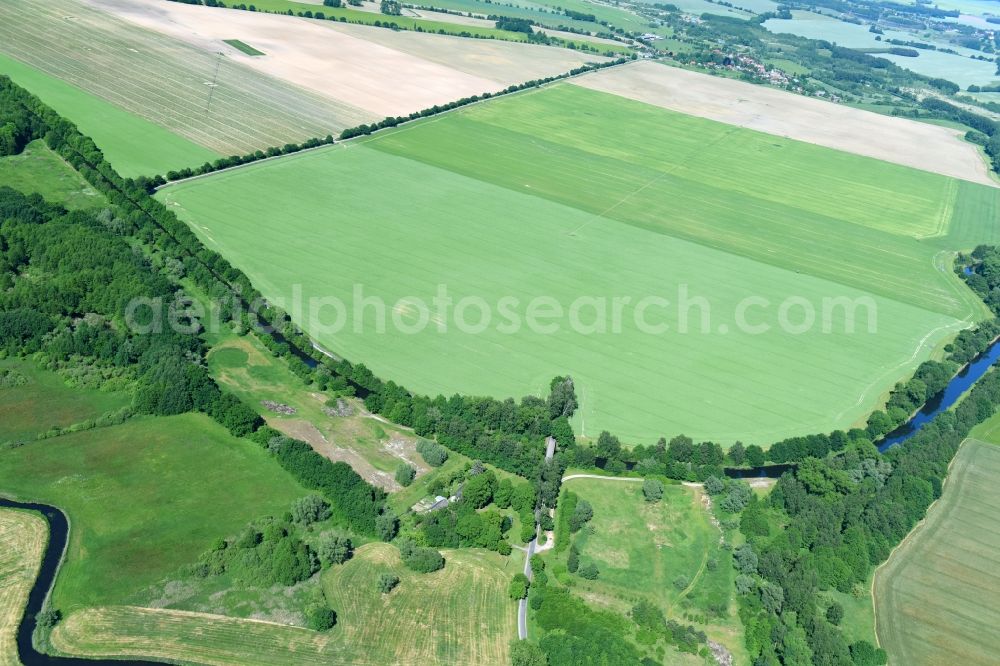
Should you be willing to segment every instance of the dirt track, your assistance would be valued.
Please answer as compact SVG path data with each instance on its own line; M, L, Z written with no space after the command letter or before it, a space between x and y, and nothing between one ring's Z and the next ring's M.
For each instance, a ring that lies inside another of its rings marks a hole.
M572 80L575 85L611 93L684 113L958 178L974 182L997 186L976 147L965 141L957 130L901 118L890 117L784 91L775 88L685 70L650 61L644 61L591 74Z

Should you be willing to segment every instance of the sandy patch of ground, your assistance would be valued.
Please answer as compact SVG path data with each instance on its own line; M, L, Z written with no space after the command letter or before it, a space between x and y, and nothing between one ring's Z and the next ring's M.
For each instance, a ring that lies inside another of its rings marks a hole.
M349 448L340 447L330 441L311 423L303 419L289 419L269 418L267 424L290 437L307 442L318 453L335 462L344 462L351 466L356 472L370 483L382 488L388 492L392 492L400 489L399 485L392 476L375 468L357 452Z
M996 185L989 175L988 167L975 147L962 139L962 133L955 130L901 118L895 118L790 93L773 88L689 71L646 61L574 78L572 82L576 85L607 92L681 112L751 129L983 184Z
M490 40L480 40L378 28L268 14L222 10L154 0L86 0L90 4L140 26L157 31L212 52L222 52L245 65L282 80L370 112L373 119L391 115L401 115L471 95L498 91L516 82L553 75L601 58L564 49ZM226 39L239 39L266 54L252 58L222 42Z

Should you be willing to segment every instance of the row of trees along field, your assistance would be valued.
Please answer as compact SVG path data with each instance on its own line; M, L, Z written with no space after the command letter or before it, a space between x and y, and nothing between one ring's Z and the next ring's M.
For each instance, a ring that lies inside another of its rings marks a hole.
M583 73L628 62L628 58L619 58L614 61L585 65L561 74L511 85L496 93L486 92L410 113L408 116L389 116L380 121L343 129L339 135L339 141L369 135L377 131L395 127L406 122L429 117L464 106L495 97L543 85L558 80ZM139 178L138 182L144 185L150 195L157 188L169 182L206 174L228 168L335 143L332 134L322 138L314 137L299 143L289 143L279 147L275 146L245 154L220 158L213 162L207 162L198 167L173 170L164 175L157 175L151 178Z

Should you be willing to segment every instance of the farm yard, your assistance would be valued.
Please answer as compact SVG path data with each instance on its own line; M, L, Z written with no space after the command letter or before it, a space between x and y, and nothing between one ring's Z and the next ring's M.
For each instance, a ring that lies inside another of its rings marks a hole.
M995 630L1000 613L1000 578L997 573L1000 499L996 478L1000 471L1000 438L995 431L1000 420L995 416L971 433L952 462L942 496L930 510L924 523L917 527L876 573L874 593L878 638L891 657L891 663L917 666L950 663L993 665L1000 647Z
M237 440L203 414L187 414L175 416L134 419L122 425L66 435L0 452L0 490L16 498L53 504L65 511L72 525L67 554L53 592L52 602L65 613L88 606L126 603L138 591L196 560L216 539L236 532L251 520L286 510L293 500L307 493L263 450L247 440Z
M16 510L4 509L0 511L0 666L20 666L16 643L16 633L22 617L30 589L36 579L48 537L46 521L38 514Z
M539 296L554 298L565 311L579 296L644 298L649 295L709 299L709 326L695 307L696 330L679 334L681 312L669 310L656 321L671 326L667 334L651 335L625 316L619 336L563 330L554 336L522 326L515 335L497 329L497 321L472 334L459 330L374 334L377 321L332 332L299 312L292 315L326 347L418 392L516 396L542 393L553 375L572 373L581 399L576 431L592 438L602 429L645 442L681 432L697 438L767 444L781 437L851 426L865 417L886 390L930 355L939 343L985 313L947 267L944 250L971 247L997 233L973 215L954 211L995 207L1000 190L690 116L579 86L560 84L463 109L362 140L168 187L159 194L207 243L245 271L270 301L289 303L296 284L303 298L336 296L349 302L358 283L366 296L379 295L405 324L419 319L415 298L430 304L442 283L455 303L470 295L494 304L507 295L524 304ZM750 295L777 304L793 296L818 304L824 299L872 297L877 309L877 334L868 333L863 310L855 334L830 334L847 328L842 312L831 312L831 329L798 334L775 329L758 336L732 331L734 311ZM950 234L959 227L962 244L948 248ZM803 385L798 369L808 366L811 381ZM357 173L379 173L379 179L357 179Z
M94 5L128 21L191 45L206 53L217 52L225 39L234 35L266 53L266 57L238 57L239 62L269 76L347 104L362 113L351 125L416 111L488 91L492 93L519 82L565 72L588 62L605 61L604 57L561 48L375 28L367 26L251 12L217 10L171 2L108 0L90 0ZM330 129L302 137L327 135Z
M444 551L447 567L432 574L416 574L401 565L396 547L385 544L369 544L358 549L354 557L345 564L325 572L322 583L331 606L338 610L338 626L325 634L279 624L182 611L118 606L75 611L53 632L52 641L58 649L75 654L95 656L141 656L224 666L286 663L292 654L296 664L321 664L371 666L383 664L470 663L498 666L509 664L508 645L514 635L515 605L507 596L507 584L516 567L495 554L476 551ZM381 594L375 586L379 575L388 571L400 577L400 584L388 595Z

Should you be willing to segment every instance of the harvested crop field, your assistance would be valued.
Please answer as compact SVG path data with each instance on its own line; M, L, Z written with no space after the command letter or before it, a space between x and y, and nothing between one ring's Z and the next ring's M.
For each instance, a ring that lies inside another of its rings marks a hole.
M508 644L515 636L515 604L507 597L507 583L517 568L495 554L469 550L444 552L448 564L442 571L419 575L402 566L395 546L376 543L362 546L346 564L326 570L322 582L328 601L339 617L334 629L321 633L280 624L183 611L116 606L82 610L71 614L51 635L54 645L67 653L90 656L141 656L221 666L268 666L278 664L353 666L410 665L437 663L501 666L509 664ZM379 594L376 585L379 573L392 572L400 578L400 584L388 595Z
M885 391L918 365L941 341L985 312L952 272L942 251L963 185L996 197L1000 190L689 116L563 83L469 107L371 137L167 187L158 194L209 244L246 272L269 301L283 300L293 317L325 347L423 394L544 395L553 375L572 374L581 400L577 431L591 437L606 429L643 442L683 432L697 438L767 444L781 437L850 426L865 417ZM813 303L816 325L806 332L781 328L778 305L790 299ZM820 324L822 303L871 298L877 322L860 309L853 334L842 310L829 308L828 328ZM303 300L336 296L348 305L339 327L336 312L297 313L290 301L297 288ZM464 309L462 322L432 305L441 284L455 305L466 298L483 299L490 318L482 326L478 306ZM738 328L739 307L747 298L764 299L770 306L753 312L771 326L764 335ZM527 324L527 304L557 302L556 331ZM383 334L371 309L362 321L353 318L360 294L380 297L386 307ZM648 320L669 328L644 329L633 316L640 302L652 296L670 301ZM631 299L616 330L611 313L615 297ZM501 309L504 297L517 299L514 329ZM604 299L603 316L585 301L567 317L580 298ZM969 223L963 233L971 241L979 228ZM708 307L680 307L693 297ZM358 179L357 173L380 174L377 179ZM421 327L422 303L431 309Z
M870 157L974 182L997 185L976 146L963 140L961 131L900 118L895 118L755 84L690 71L646 61L587 75L573 80L576 85L612 93L665 108L738 126Z
M996 631L1000 616L1000 489L996 481L1000 471L1000 450L994 435L988 442L970 438L964 443L953 461L942 496L929 511L925 521L914 530L876 573L874 592L878 639L890 656L890 663L911 666L935 666L939 664L996 665L1000 644ZM973 431L972 436L986 436L981 432ZM998 420L995 416L990 423L995 428Z
M76 0L27 0L0 4L0 53L146 120L211 151L227 155L246 152L332 133L367 120L368 112L303 89L257 71L242 63L253 59L241 53L239 59L203 49L135 25ZM73 109L65 109L68 119L75 120ZM224 38L244 37L230 32Z
M0 508L0 666L16 666L20 664L16 643L16 633L25 609L29 592L36 579L48 537L47 526L44 519L35 513Z
M568 49L482 39L473 39L407 31L395 31L372 27L259 13L220 10L178 3L147 0L89 0L92 4L129 21L187 43L207 53L226 48L221 42L235 35L267 55L250 57L235 53L240 62L263 73L365 111L365 117L357 123L408 113L485 92L496 92L512 84L565 72L587 62L607 60L599 56L582 54Z

